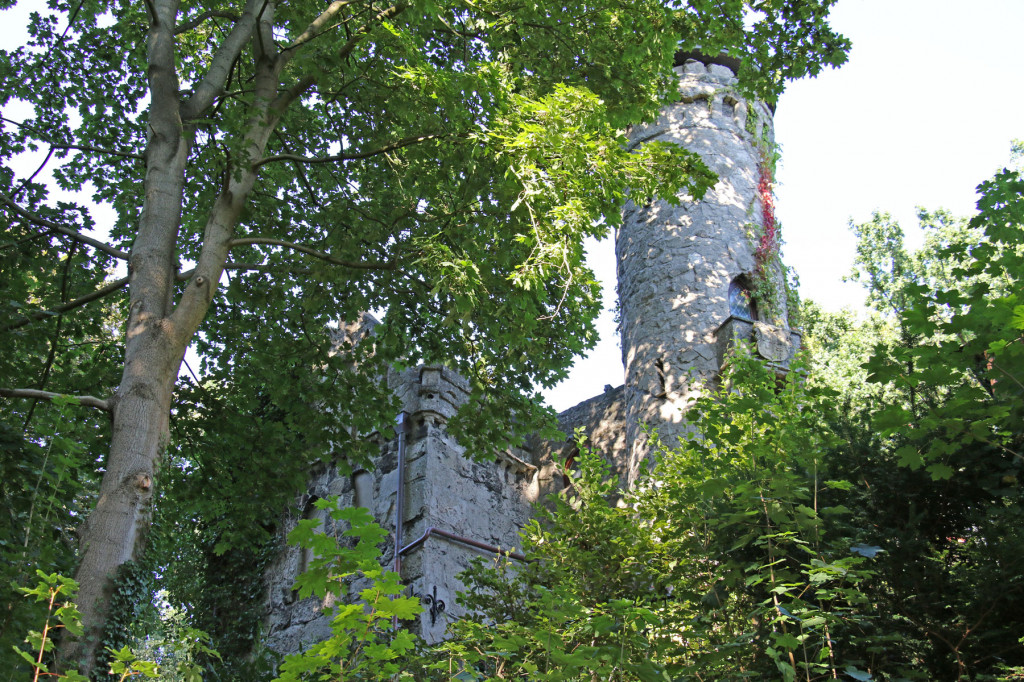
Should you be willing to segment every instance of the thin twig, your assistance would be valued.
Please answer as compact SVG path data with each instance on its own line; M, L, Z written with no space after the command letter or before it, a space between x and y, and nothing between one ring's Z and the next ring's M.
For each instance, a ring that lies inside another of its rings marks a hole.
M1024 384L1016 376L1012 374L1007 371L996 362L994 357L990 357L989 361L992 367L996 369L1009 379L1015 383L1020 388L1024 389Z
M363 159L382 154L418 143L442 137L442 135L431 134L404 138L388 145L374 150L349 154L341 154L325 157L306 157L290 154L285 154L266 157L254 163L252 168L257 168L267 163L278 161L290 161L298 163L307 163L314 164Z
M144 155L129 152L98 147L93 145L75 144L49 143L56 149L65 149L83 151L88 151L141 161L144 161Z
M325 253L300 244L278 239L261 237L244 238L234 239L229 242L229 248L246 245L265 245L278 246L294 250L340 266L356 269L373 270L377 269L386 270L393 270L396 266L392 263L370 263L342 260Z
M380 12L369 22L360 29L338 52L338 56L342 59L347 58L358 45L361 42L368 37L370 28L375 24L380 24L393 18L409 7L408 3L396 3L396 4Z
M43 371L37 388L41 390L45 388L56 357L57 347L61 337L61 332L65 316L58 314L53 336L49 344L49 348ZM71 267L78 246L76 242L72 247L65 260L61 281L60 301L65 304L68 298L69 278ZM23 428L27 429L39 401L34 401L27 413L24 422Z
M42 141L51 146L51 154L54 149L67 149L83 151L89 151L139 160L145 160L142 155L90 145L61 143L52 141L46 134L35 127L28 124L10 119L0 116L0 120L28 130L39 137Z
M223 270L227 272L234 271L252 271L272 273L286 272L290 274L297 274L308 275L313 272L308 268L296 268L286 265L274 265L251 263L240 263L228 261L223 265ZM186 281L192 277L195 273L197 269L193 268L179 273L175 276L177 281Z
M82 306L116 291L126 286L130 279L126 277L114 281L99 289L79 298L49 310L35 312L15 321L0 329L0 332L12 331L38 320L57 315Z
M17 188L13 191L11 196L12 200L16 198L21 191L39 175L49 162L52 159L55 149L52 144L46 156L36 169L31 175L20 182Z

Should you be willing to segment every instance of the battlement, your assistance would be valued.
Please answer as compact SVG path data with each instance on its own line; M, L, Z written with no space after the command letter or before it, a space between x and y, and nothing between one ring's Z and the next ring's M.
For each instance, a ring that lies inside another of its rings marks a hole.
M471 389L468 381L456 372L447 367L436 365L424 365L399 372L392 372L388 379L389 386L399 400L403 411L412 416L414 425L426 421L437 425L446 423L467 400Z

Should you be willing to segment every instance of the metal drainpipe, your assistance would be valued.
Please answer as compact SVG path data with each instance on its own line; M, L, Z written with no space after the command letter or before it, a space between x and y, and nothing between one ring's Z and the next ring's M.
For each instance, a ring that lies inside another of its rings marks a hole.
M395 538L394 572L401 577L401 552L403 535L404 515L404 501L405 465L404 460L407 434L410 430L410 421L408 413L403 411L398 414L396 421L396 431L398 435L398 447L396 472L397 476Z
M496 546L485 543L435 527L430 527L416 540L401 548L399 554L405 554L424 544L430 536L437 536L446 538L455 542L462 543L499 556L505 556L523 562L531 561L522 553L503 550Z

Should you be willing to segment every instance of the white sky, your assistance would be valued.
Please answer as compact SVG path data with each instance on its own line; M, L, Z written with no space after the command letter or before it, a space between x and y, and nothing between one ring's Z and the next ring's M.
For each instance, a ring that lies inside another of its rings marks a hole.
M915 207L942 208L969 215L976 199L974 187L1008 163L1010 140L1024 136L1024 0L840 0L832 15L832 26L854 42L849 61L843 67L791 85L780 101L775 119L777 140L782 152L776 207L785 242L783 258L801 276L801 294L833 309L862 303L860 287L840 281L851 268L855 247L848 220L867 221L874 209L889 211L911 232L916 229ZM544 395L560 411L623 381L620 352L609 312L601 319L602 344L586 359L578 361L569 379ZM614 301L614 258L610 241L594 247L591 261L605 285L606 305Z

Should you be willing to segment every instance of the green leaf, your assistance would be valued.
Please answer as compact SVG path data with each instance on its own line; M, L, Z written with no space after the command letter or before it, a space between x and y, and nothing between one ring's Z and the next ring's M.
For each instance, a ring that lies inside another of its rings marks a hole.
M916 447L911 445L906 445L896 449L897 462L900 466L904 466L914 470L918 469L924 464L924 460Z
M953 477L954 471L950 466L940 463L935 463L927 466L926 470L934 480L947 480Z
M1015 329L1020 330L1024 330L1024 305L1016 305L1013 310L1013 316L1011 322L1011 326Z

